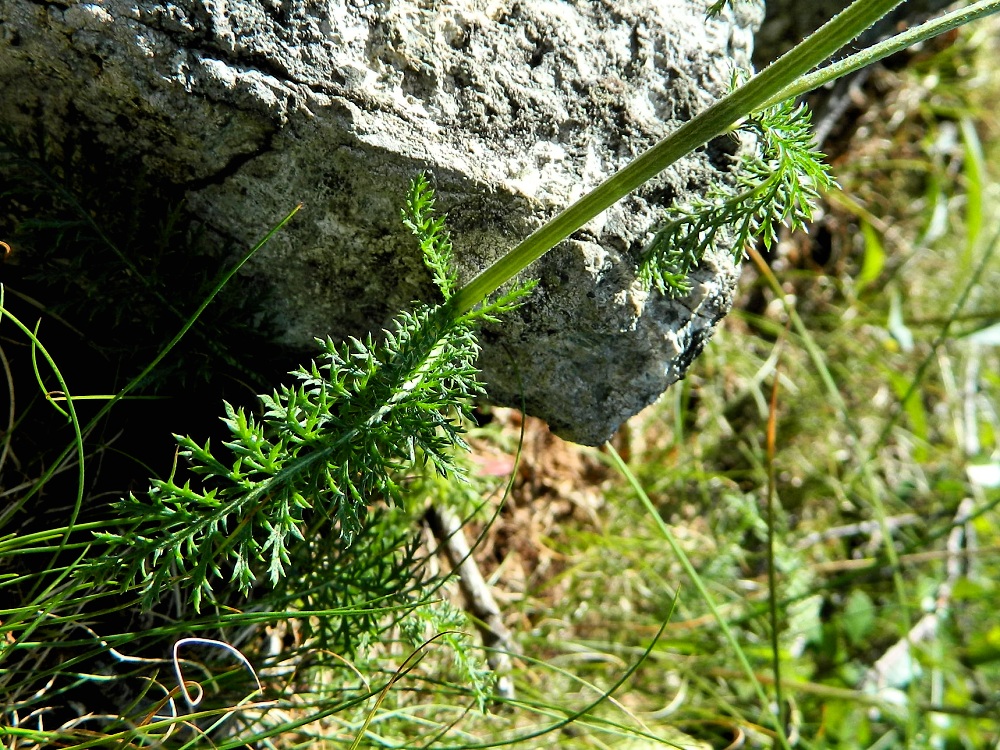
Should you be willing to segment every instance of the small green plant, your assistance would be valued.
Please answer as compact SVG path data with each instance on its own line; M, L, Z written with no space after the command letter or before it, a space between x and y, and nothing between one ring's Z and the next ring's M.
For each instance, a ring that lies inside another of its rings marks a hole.
M471 396L477 393L475 326L512 308L531 287L530 282L460 317L446 310L454 283L447 232L433 211L433 195L422 177L413 182L403 217L422 246L445 300L402 315L381 342L321 343L323 359L294 373L298 382L262 398L265 413L259 420L226 404L228 466L217 459L210 445L177 436L189 467L176 466L167 479L153 479L150 493L116 502L116 520L78 523L75 512L66 525L37 533L4 537L0 556L9 566L42 556L54 560L63 548L88 550L67 567L25 562L31 574L0 577L0 586L24 603L16 612L5 610L0 628L0 680L7 706L3 720L22 733L24 717L58 704L61 693L89 680L47 663L45 644L73 640L73 659L156 666L163 660L132 657L133 648L162 653L163 642L212 629L223 639L273 621L296 620L295 628L309 646L283 652L282 659L307 660L317 689L293 681L277 692L294 708L299 694L308 693L327 711L356 716L375 684L380 704L390 689L414 690L399 673L379 686L387 650L397 644L416 649L406 673L420 663L453 681L482 708L491 695L492 676L462 630L469 627L461 612L436 599L441 582L427 567L427 552L413 532L423 512L422 498L442 482L421 480L437 474L453 479L464 474L460 455ZM95 620L83 626L84 607L139 589L145 610L164 612L174 603L176 619L150 633L140 629L116 635L112 650ZM57 377L76 430L82 505L85 425L78 425L70 392L55 363L33 333L5 307L0 286L0 313L27 337ZM358 684L340 674L348 658L371 679ZM237 591L248 594L254 589L251 613L234 612ZM213 711L237 712L225 691L213 701ZM13 651L8 645L33 635L43 646ZM73 612L60 619L43 616L32 623L33 614L47 608ZM172 719L157 718L155 722L185 724L189 718L171 704ZM249 652L258 666L271 657L255 641ZM100 727L118 735L123 724L109 713ZM75 742L72 721L59 729L64 742ZM152 681L145 688L170 694L169 683ZM137 666L132 673L144 680L155 667ZM124 705L122 717L131 722L136 707ZM411 484L425 493L411 503ZM358 456L367 450L367 468Z
M751 0L717 0L707 9L706 14L709 16L716 16L722 13L726 6L735 6L737 3L753 1Z
M196 612L229 561L233 579L246 594L262 575L276 586L289 562L289 543L334 532L347 546L358 533L368 504L400 500L399 478L413 465L428 464L443 475L460 475L452 450L467 447L462 437L471 397L481 392L475 363L478 352L475 327L516 307L535 284L529 282L458 316L449 308L456 277L451 266L451 247L442 219L433 218L433 194L422 176L412 182L404 219L417 238L445 302L401 313L381 341L353 339L341 345L321 340L321 359L292 373L298 382L261 397L264 413L259 419L226 403L224 423L233 437L223 445L233 456L226 461L216 458L210 445L177 435L180 451L198 480L154 480L147 497L131 495L114 505L125 522L119 529L95 535L108 549L96 564L82 570L103 580L114 577L124 589L141 585L144 606L151 606L175 583L190 587Z
M734 175L733 184L716 184L707 196L668 209L665 223L657 232L647 248L640 265L640 277L646 286L672 296L679 296L690 292L689 274L701 263L705 253L726 244L733 248L734 261L739 262L747 245L760 238L768 249L775 240L778 225L787 224L793 229L803 229L812 218L815 203L821 192L834 185L822 155L817 151L810 125L811 119L805 106L788 100L751 115L738 130L756 139L753 151L741 159ZM734 89L739 84L734 76Z

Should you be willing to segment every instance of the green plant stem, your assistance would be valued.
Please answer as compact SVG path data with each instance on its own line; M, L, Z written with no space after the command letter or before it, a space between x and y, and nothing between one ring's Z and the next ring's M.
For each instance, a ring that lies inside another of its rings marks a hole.
M76 494L68 525L59 546L53 554L53 562L68 542L71 531L80 513L84 497L85 483L83 432L68 386L61 372L52 357L37 337L38 324L33 331L4 308L4 288L0 283L0 320L6 317L30 339L32 364L40 388L45 391L44 383L38 368L37 353L40 352L56 378L66 403L66 410L54 404L55 408L67 417L73 428L74 440L51 466L46 474L45 479L55 473L69 454L75 450L78 465ZM41 481L27 494L29 498L39 487ZM26 497L19 499L18 503L23 507Z
M971 5L950 12L900 33L859 52L802 77L763 104L760 110L791 98L797 97L903 50L913 45L1000 11L1000 0L980 0Z
M785 89L847 44L904 0L856 0L853 4L762 72L682 126L546 223L458 291L451 301L457 314L466 312L511 280L529 265L600 213L655 176L679 159L725 131L744 116L763 107L764 103Z
M657 526L675 556L708 608L754 689L760 702L762 711L766 713L773 722L781 747L788 750L790 746L783 724L770 706L770 701L732 630L713 600L697 571L639 482L635 475L609 441L605 446L617 469L626 479Z
M106 521L96 521L92 522L72 524L29 534L11 534L0 537L0 555L5 556L22 553L26 551L39 551L37 550L29 550L28 545L41 543L64 536L73 531L83 531L104 529L108 526Z
M773 378L766 434L766 459L767 479L766 496L768 601L772 655L772 669L774 676L774 688L777 707L778 724L783 728L787 725L787 713L782 684L781 655L779 635L779 622L777 576L775 556L776 542L776 524L777 484L775 459L777 438L777 419L779 384L780 379L777 367ZM778 343L779 351L786 339L782 338Z

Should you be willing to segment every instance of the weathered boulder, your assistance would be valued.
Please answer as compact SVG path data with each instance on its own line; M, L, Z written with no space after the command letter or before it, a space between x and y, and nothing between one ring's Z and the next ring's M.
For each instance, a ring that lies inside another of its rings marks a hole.
M300 201L306 207L249 265L246 272L267 283L282 342L310 349L313 336L342 336L381 328L398 309L435 294L413 242L398 220L407 181L421 169L432 172L441 208L447 211L464 278L470 277L563 207L725 92L733 66L748 66L759 5L740 3L714 20L705 17L708 0L408 0L404 2L345 0L97 0L90 2L0 0L0 97L5 128L30 151L41 139L50 155L80 140L182 192L188 212L204 226L205 248L222 239L247 247ZM726 254L706 259L689 298L672 301L640 290L634 263L662 206L726 177L734 144L723 138L687 158L584 228L529 270L543 282L523 312L484 334L483 371L493 401L525 407L572 441L598 443L682 376L730 305L737 269ZM93 164L92 180L107 191L127 189L122 169Z

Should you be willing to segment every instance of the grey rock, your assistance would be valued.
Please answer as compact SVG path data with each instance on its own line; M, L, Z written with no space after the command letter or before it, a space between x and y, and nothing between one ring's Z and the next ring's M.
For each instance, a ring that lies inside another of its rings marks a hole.
M5 126L18 139L42 132L50 154L82 138L183 192L188 211L205 227L205 248L223 241L247 248L301 200L305 209L255 257L245 272L267 283L282 342L309 350L314 336L340 337L382 328L396 311L417 299L433 299L434 289L398 214L407 183L421 169L432 173L441 208L448 211L463 280L472 276L549 218L725 92L733 66L747 67L760 5L740 3L716 19L705 19L707 0L219 0L52 2L0 0L0 85ZM738 272L727 252L705 260L688 299L672 301L640 290L634 261L664 205L726 177L735 145L723 138L685 159L595 220L528 270L542 283L521 314L484 333L482 365L491 400L528 409L568 439L596 445L681 377L730 305ZM110 191L123 189L120 172L93 165L93 180Z

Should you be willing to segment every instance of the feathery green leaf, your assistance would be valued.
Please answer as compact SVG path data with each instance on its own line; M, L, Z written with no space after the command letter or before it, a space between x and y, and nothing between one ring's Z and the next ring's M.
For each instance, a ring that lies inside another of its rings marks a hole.
M761 238L768 249L776 240L779 226L786 225L793 229L803 229L811 219L819 193L835 184L816 146L810 127L810 115L805 106L785 101L747 118L740 130L755 138L755 151L741 160L731 185L716 184L705 197L668 209L665 220L646 249L640 264L640 278L647 288L655 287L663 294L680 296L690 291L689 275L701 262L706 252L724 245L731 245L735 262L739 262L748 243ZM734 89L739 80L734 76Z
M229 432L229 464L215 457L207 441L203 447L189 437L177 436L180 452L199 481L153 480L147 498L128 497L115 504L127 530L97 535L113 551L95 566L103 576L117 576L122 587L141 586L144 603L150 606L169 586L183 581L197 610L225 565L244 594L263 576L273 588L282 579L290 560L290 546L325 525L348 546L360 531L370 503L399 501L401 475L421 461L445 476L461 475L453 451L468 448L463 436L472 397L483 392L478 380L476 326L515 308L534 285L529 283L459 316L447 302L399 314L381 340L319 341L321 352L316 361L291 373L295 382L261 398L263 413L259 418L225 402L223 422ZM451 266L451 245L442 221L433 217L433 193L421 176L411 187L406 221L419 240L425 259L447 301L457 278Z

